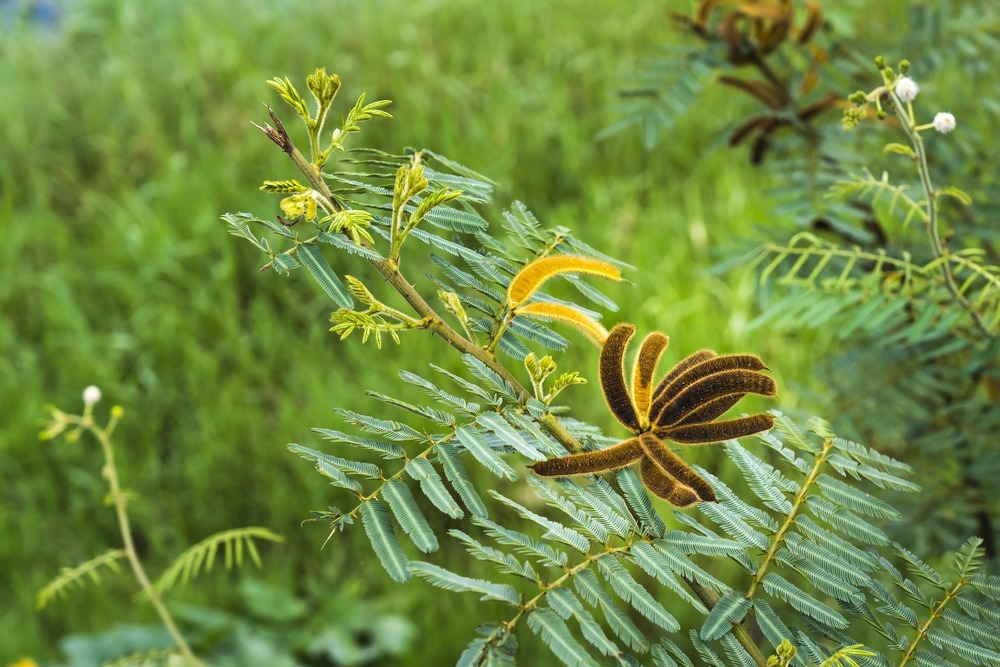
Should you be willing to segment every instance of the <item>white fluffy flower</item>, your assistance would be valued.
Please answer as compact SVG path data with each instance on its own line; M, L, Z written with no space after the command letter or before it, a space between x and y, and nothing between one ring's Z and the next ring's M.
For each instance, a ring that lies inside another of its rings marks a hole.
M101 390L96 385L89 385L83 392L83 399L86 405L93 405L100 401L102 396Z
M933 123L934 128L939 132L944 133L948 133L954 130L956 126L956 120L953 114L946 112L940 112L935 115Z
M919 86L910 77L902 77L896 84L895 91L899 98L906 103L913 101L919 92Z

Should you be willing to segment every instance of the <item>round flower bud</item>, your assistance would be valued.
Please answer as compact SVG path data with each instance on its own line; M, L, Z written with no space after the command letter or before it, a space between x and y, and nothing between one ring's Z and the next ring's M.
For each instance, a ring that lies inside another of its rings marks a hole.
M903 102L908 103L913 101L919 92L919 86L910 77L903 77L896 83L895 92Z
M948 133L954 130L956 126L956 120L953 114L946 112L940 112L935 115L933 123L934 128L939 132L944 133Z
M89 385L83 392L83 399L86 405L93 405L100 401L102 396L101 391L96 385Z

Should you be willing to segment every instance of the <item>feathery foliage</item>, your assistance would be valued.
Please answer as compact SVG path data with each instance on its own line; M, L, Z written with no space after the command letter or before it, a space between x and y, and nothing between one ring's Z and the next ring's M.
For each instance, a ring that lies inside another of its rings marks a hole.
M353 506L314 512L336 532L348 529L359 517L377 558L390 577L401 584L416 576L445 591L477 594L500 619L483 625L458 659L458 665L515 664L517 628L527 626L562 664L693 664L690 656L720 667L769 664L747 627L755 626L788 665L886 664L891 659L927 661L947 647L971 664L988 664L994 654L983 624L994 617L1000 583L974 574L981 555L973 541L958 554L959 583L954 584L889 537L889 525L902 515L872 488L917 492L908 465L840 436L824 420L812 419L803 428L776 412L715 421L747 394L774 396L777 386L756 355L695 352L653 383L668 337L653 332L640 345L630 386L625 377L625 352L635 327L619 323L601 341L598 371L609 410L633 435L621 443L561 414L541 385L556 365L533 348L561 342L546 330L516 327L520 304L569 308L596 322L597 312L538 291L548 277L572 271L617 276L617 264L560 229L548 230L520 203L502 216L507 239L493 236L489 221L474 208L488 199L491 183L427 150L400 156L366 150L346 152L340 163L363 172L320 172L318 163L304 161L274 112L265 132L299 167L324 210L370 212L372 241L360 240L373 267L416 313L410 318L460 352L466 371L461 375L433 367L455 386L442 389L410 368L400 376L429 395L432 405L417 405L373 391L383 410L402 411L407 422L342 409L336 413L376 439L316 428L316 432L340 445L332 455L293 445ZM439 272L433 279L452 324L429 306L399 268L414 249L426 250ZM724 452L738 474L729 477L683 462L669 446L725 441ZM477 194L469 200L440 188L432 200L437 218L420 208L435 174L449 175L437 182L443 189L460 177ZM447 536L461 544L471 559L444 563L413 559L415 550L431 558ZM523 363L534 391L528 391L494 351ZM582 299L605 308L607 298L585 283L574 282ZM669 526L647 491L675 505ZM370 289L352 280L353 294L368 304L380 303ZM902 575L893 562L906 562L923 577L919 585ZM736 9L752 25L758 18L749 4ZM364 460L373 450L387 460L376 468ZM752 450L734 439L757 435ZM484 468L491 476L470 475L468 466ZM298 223L315 222L306 208ZM639 462L639 476L626 466Z

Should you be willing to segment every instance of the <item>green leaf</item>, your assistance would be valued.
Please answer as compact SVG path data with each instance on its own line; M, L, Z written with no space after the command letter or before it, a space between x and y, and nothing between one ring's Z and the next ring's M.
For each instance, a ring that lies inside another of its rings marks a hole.
M604 543L608 538L608 531L604 526L589 517L572 502L559 493L536 475L528 475L527 480L529 485L533 487L538 495L550 506L558 509L576 522L575 528L581 531L592 540Z
M518 402L518 397L512 386L498 374L480 360L470 354L464 354L462 358L464 362L474 376L489 383L503 396L509 400L514 402Z
M394 532L388 510L378 499L372 499L361 504L360 511L364 528L371 544L380 562L391 578L400 583L406 582L410 578L410 573L407 567L407 559Z
M463 517L464 513L444 485L441 478L430 462L423 458L412 458L405 465L406 472L415 480L419 482L422 491L435 506L442 512L453 518L459 519Z
M350 308L354 305L353 300L349 292L327 263L321 251L316 245L309 243L304 243L297 246L297 257L330 298L342 308Z
M954 198L961 202L963 205L970 206L973 202L972 197L964 191L954 186L945 186L937 189L936 194L939 197L946 196Z
M477 422L489 429L499 437L501 441L510 446L523 455L534 461L541 461L546 460L547 456L528 443L498 412L483 412L477 418Z
M529 561L522 564L512 555L491 547L482 544L467 534L457 529L449 530L449 534L459 540L466 546L466 550L477 559L492 562L500 566L498 570L502 573L511 574L539 583L541 580Z
M726 634L721 639L721 643L725 650L731 665L735 665L738 667L758 667L756 662L739 643L737 639L731 634Z
M416 503L414 498L407 484L398 479L391 479L382 486L382 494L404 531L422 552L429 553L436 551L439 546L436 537Z
M535 634L540 634L543 640L561 662L569 667L598 667L597 663L588 655L586 651L574 638L563 620L551 609L540 608L529 612L527 621L529 626Z
M772 647L776 649L785 640L791 638L791 633L789 629L774 610L765 600L755 599L753 605L758 626ZM801 667L803 663L801 658L797 656L793 660L793 664Z
M557 587L549 590L546 596L546 600L552 609L564 619L576 618L579 623L584 638L593 645L604 655L619 655L621 650L607 637L600 625L584 607L580 601L569 589L562 587Z
M825 496L835 503L850 510L869 517L897 520L901 517L900 513L886 502L826 474L822 474L818 477L817 482Z
M487 533L501 544L513 546L517 552L537 558L542 564L558 567L565 567L569 556L564 552L555 550L547 544L536 541L526 534L502 526L487 519L474 518L472 523L483 528Z
M535 513L492 489L488 491L491 496L514 510L523 518L529 520L546 529L542 539L552 539L564 543L582 553L588 553L591 543L581 534L573 529Z
M888 153L893 153L903 155L912 159L916 159L916 155L911 147L896 142L892 142L883 147L883 152Z
M462 425L456 431L456 436L458 440L472 455L478 461L491 472L498 477L505 477L512 482L517 479L517 473L501 459L499 455L493 450L485 440L482 433L467 425Z
M762 585L767 594L784 600L800 612L832 627L842 629L848 626L847 620L837 612L800 589L780 576L774 573L769 573L763 578Z
M294 443L288 443L287 448L292 452L307 460L315 462L322 460L344 472L361 475L370 479L379 479L382 475L379 467L371 463L354 461L345 459L313 450Z
M359 426L365 430L395 441L421 441L426 440L426 436L408 425L390 420L385 420L343 409L338 408L333 411L349 422Z
M611 629L628 646L639 652L647 652L649 645L643 634L620 608L613 601L603 588L593 571L587 569L579 572L574 578L574 585L583 598L592 606L600 606L604 613L606 621Z
M242 565L244 551L249 554L250 558L258 568L263 566L253 540L266 540L279 543L285 541L282 537L262 527L247 527L225 530L214 534L191 546L179 555L153 586L153 590L161 596L179 581L185 585L202 571L208 572L212 570L216 557L221 550L226 569Z
M741 623L752 605L751 600L744 597L741 592L734 590L721 597L709 613L700 631L701 638L706 641L715 641L731 631L733 626Z
M488 511L471 482L459 455L452 444L447 442L439 442L435 449L444 469L446 476L473 517L482 518L488 518Z
M617 479L627 502L639 519L643 533L651 537L658 538L663 536L665 529L664 523L653 507L648 494L635 472L629 468L618 471Z
M383 455L384 458L389 460L403 458L406 452L397 444L361 437L326 428L313 428L311 430L327 440L343 443L362 448L375 451Z
M935 646L944 651L950 656L959 656L976 665L988 665L993 666L1000 665L1000 653L987 648L981 647L969 642L953 636L939 629L931 628L927 636L928 640Z
M674 617L640 585L616 558L610 554L602 554L597 560L600 571L618 595L645 617L667 631L674 632L680 629L680 625Z
M505 630L503 626L496 624L486 624L479 627L476 631L484 637L472 640L459 658L456 667L516 667L515 655L517 647L516 637Z
M559 487L568 492L578 507L582 507L585 514L588 518L600 524L605 530L621 537L625 538L632 532L630 522L617 510L595 495L602 488L598 482L590 483L585 486L576 480L562 479L555 482Z
M316 468L318 472L328 478L332 485L349 490L361 496L361 486L356 480L349 478L340 468L333 465L324 459L321 458L316 460Z
M630 554L642 570L657 579L660 583L669 588L687 601L701 613L708 614L707 610L702 602L690 594L676 579L670 562L665 555L647 542L638 541L633 544ZM677 556L683 558L683 555L677 552Z
M770 546L768 537L747 525L740 516L725 506L718 503L699 503L698 508L724 530L723 531L739 542L747 546L765 550Z
M454 592L474 592L482 595L481 600L494 600L504 602L516 606L520 604L521 598L514 588L505 584L498 584L482 580L462 576L430 563L419 561L411 561L408 566L411 572L440 588Z
M43 587L36 595L36 609L41 610L51 600L63 595L71 585L83 588L85 578L96 584L101 582L99 568L104 567L116 573L121 572L120 565L115 561L127 557L124 550L117 549L108 551L101 555L80 564L72 568L62 568L59 575Z
M883 531L844 508L837 506L823 498L814 495L808 497L806 504L812 514L828 523L842 532L872 545L881 546L889 543L889 539Z

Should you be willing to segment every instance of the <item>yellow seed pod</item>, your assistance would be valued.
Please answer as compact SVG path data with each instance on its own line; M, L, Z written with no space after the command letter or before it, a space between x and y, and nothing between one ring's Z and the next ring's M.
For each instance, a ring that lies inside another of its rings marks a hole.
M511 306L517 306L525 301L538 290L541 285L552 277L563 274L583 274L594 275L617 281L622 280L620 270L610 263L605 261L572 255L559 255L539 259L528 264L514 277L508 288L508 301Z
M592 341L598 346L602 346L608 335L607 330L596 321L577 309L567 305L550 303L533 303L519 307L514 311L515 315L525 315L543 319L560 321L570 324L585 334Z

